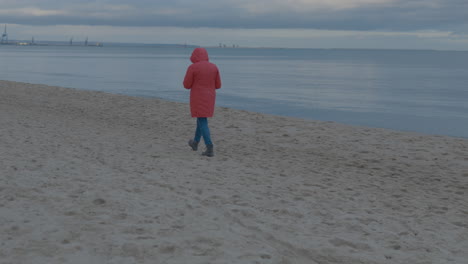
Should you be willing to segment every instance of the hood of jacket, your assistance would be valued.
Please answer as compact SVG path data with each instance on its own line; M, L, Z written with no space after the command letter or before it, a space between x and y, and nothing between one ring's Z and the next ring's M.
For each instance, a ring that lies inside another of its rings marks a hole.
M195 63L203 61L209 61L208 52L203 48L196 48L192 53L190 60L193 62L191 63Z

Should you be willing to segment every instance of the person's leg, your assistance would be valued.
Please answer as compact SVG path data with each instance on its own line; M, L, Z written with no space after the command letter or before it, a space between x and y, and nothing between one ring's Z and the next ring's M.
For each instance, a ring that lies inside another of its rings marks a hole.
M199 126L201 133L202 136L206 145L213 145L212 141L211 140L210 131L208 125L208 119L204 117L200 118L198 118Z
M201 127L200 118L197 118L197 124L194 140L196 142L200 142L202 136L202 132Z
M198 148L198 144L200 140L202 135L202 131L201 131L199 119L197 117L197 124L194 138L193 140L189 140L188 144L192 149L192 150L196 151Z
M203 138L206 145L206 151L202 153L202 155L210 157L214 157L213 144L211 140L210 131L208 125L208 119L206 118L200 118L200 127Z

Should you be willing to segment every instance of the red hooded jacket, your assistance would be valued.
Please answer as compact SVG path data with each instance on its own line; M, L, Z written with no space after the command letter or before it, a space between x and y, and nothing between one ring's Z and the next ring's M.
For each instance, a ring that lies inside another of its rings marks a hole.
M193 52L190 58L193 64L188 67L183 83L184 87L191 90L190 93L190 108L192 117L212 117L214 112L214 108L216 96L216 89L221 88L221 81L219 71L216 65L209 62L208 52L203 48L196 48Z

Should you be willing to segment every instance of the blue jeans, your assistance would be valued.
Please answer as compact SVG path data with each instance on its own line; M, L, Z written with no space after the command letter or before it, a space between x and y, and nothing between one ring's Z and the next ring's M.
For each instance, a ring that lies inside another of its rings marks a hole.
M202 136L206 145L211 145L213 144L211 140L209 127L208 126L208 119L205 117L198 117L197 120L197 127L196 129L194 141L199 142Z

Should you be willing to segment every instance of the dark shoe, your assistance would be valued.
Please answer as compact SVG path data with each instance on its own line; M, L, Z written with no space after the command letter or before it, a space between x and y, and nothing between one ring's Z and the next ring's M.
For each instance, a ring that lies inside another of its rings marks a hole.
M197 142L191 139L188 143L190 147L191 147L193 151L197 151L198 147L198 143L200 142Z
M212 157L214 156L213 145L206 145L206 151L202 153L203 156Z

